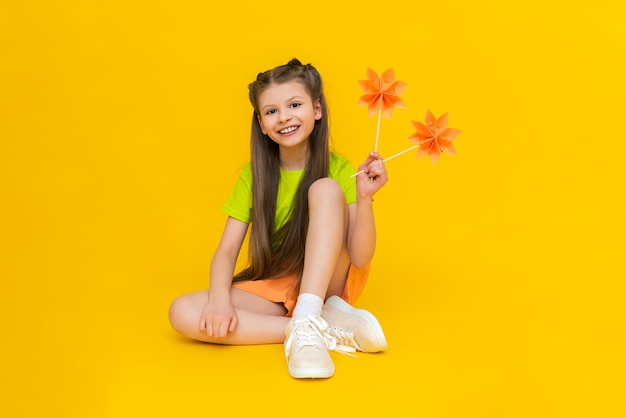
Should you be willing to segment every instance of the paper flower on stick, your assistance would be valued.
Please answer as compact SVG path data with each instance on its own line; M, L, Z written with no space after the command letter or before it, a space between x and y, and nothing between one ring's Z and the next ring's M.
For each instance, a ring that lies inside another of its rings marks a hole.
M425 124L416 121L412 121L417 131L407 139L416 144L383 160L385 162L418 148L417 159L425 155L429 155L432 163L436 164L439 159L441 153L457 154L452 142L462 131L454 128L448 128L448 114L446 113L437 119L430 111L426 112ZM365 171L361 170L350 177L355 177Z
M395 81L393 67L385 71L379 76L373 69L367 68L367 80L360 80L359 84L365 94L360 97L358 104L368 106L368 116L372 116L377 113L378 115L376 138L374 150L377 151L378 147L380 127L381 114L390 120L391 118L394 106L404 108L405 104L399 96L405 89L407 85L400 81Z
M372 69L367 68L367 80L360 80L358 83L365 94L360 97L358 104L368 106L368 116L372 116L377 113L382 113L387 119L391 119L394 106L401 108L407 107L399 96L408 85L402 82L394 80L394 72L393 67L383 72L380 76Z
M448 128L448 113L444 114L437 119L430 111L426 112L425 124L415 121L411 121L417 131L407 139L419 146L417 157L418 158L428 155L434 165L439 159L441 153L456 154L456 151L452 142L462 131L452 128Z

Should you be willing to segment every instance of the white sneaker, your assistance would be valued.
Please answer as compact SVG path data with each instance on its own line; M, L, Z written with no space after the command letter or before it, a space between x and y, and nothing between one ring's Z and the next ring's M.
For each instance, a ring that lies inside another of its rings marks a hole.
M336 339L336 351L358 351L371 353L383 351L387 349L387 343L382 329L376 318L369 311L354 308L338 296L330 296L323 306L322 315L329 325L328 334Z
M334 373L335 368L328 350L336 349L335 339L328 335L328 325L320 316L303 316L292 318L286 328L286 339L284 345L285 352L289 373L293 378L326 378L331 377Z

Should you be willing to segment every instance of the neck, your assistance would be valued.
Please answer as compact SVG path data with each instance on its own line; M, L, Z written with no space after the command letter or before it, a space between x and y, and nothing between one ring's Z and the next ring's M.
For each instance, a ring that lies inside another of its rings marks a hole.
M295 170L304 169L307 163L309 155L309 150L308 145L304 147L295 148L280 148L279 155L280 163L282 168L286 170Z

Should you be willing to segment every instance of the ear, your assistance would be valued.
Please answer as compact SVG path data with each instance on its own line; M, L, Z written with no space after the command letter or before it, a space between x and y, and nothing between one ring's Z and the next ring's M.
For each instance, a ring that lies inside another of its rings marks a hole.
M257 120L259 124L261 130L264 135L267 135L267 133L265 129L264 128L260 115L257 115Z
M321 102L320 100L316 100L316 101L314 104L315 120L319 120L321 119L323 114L322 109Z

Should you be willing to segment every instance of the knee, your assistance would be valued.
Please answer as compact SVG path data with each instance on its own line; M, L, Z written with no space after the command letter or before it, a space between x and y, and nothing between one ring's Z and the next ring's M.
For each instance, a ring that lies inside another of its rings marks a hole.
M189 328L190 318L190 305L187 297L184 295L175 299L171 304L169 308L168 314L169 322L173 329L182 334L186 335Z
M310 187L308 193L309 202L312 203L323 201L330 201L345 204L345 197L342 189L338 182L330 178L322 178L315 181Z

